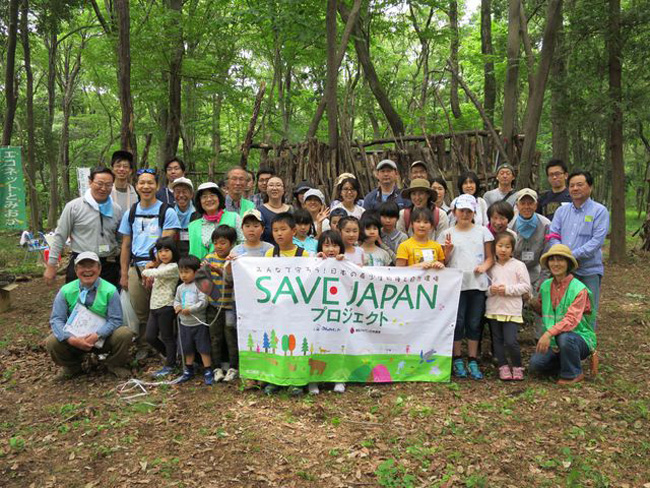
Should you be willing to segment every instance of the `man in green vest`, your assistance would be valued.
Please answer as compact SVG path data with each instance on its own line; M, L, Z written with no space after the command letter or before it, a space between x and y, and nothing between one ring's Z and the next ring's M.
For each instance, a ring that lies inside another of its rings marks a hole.
M596 336L594 329L594 304L593 295L586 285L571 274L579 266L568 245L555 244L540 259L541 266L549 269L553 277L543 282L540 289L543 333L537 344L536 351L530 359L530 372L559 375L558 384L571 384L583 381L582 361L592 355L592 374L595 370Z
M128 378L132 372L124 367L129 362L129 350L133 337L132 332L122 324L122 311L118 292L115 286L100 277L101 265L99 257L93 252L82 252L75 258L74 267L77 279L63 286L59 291L54 301L50 321L52 332L46 341L46 347L54 362L64 368L57 379L70 379L83 373L81 365L84 355L94 350L99 354L109 354L105 362L109 371L119 378Z

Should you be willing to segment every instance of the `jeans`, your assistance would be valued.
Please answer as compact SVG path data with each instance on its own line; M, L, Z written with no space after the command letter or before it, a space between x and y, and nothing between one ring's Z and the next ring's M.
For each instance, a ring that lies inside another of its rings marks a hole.
M519 324L512 322L503 322L491 319L490 324L492 333L493 347L493 351L499 366L507 365L508 363L506 356L506 352L510 358L512 367L521 367L522 365L520 348L517 337Z
M585 340L580 336L573 332L565 332L555 336L559 351L555 351L550 348L546 353L542 354L535 352L531 358L529 368L531 373L550 374L556 375L559 372L560 379L573 379L582 374L582 360L586 359L591 353Z
M173 366L176 364L177 346L175 331L176 314L172 306L166 306L161 308L151 310L149 316L146 329L146 341L160 353L166 356L165 366Z
M236 316L234 310L222 309L215 321L214 319L219 308L209 305L207 311L207 323L211 324L210 327L211 351L212 361L215 368L220 367L225 358L222 352L224 341L228 352L228 361L231 368L238 369L238 344L236 324Z
M601 286L602 276L600 275L587 275L585 276L573 275L577 278L590 290L593 296L593 304L592 313L594 318L593 327L596 331L596 322L597 314L599 307L600 290Z
M454 342L460 341L464 338L471 340L479 341L481 337L481 328L485 307L485 292L480 290L466 290L461 292L454 335Z

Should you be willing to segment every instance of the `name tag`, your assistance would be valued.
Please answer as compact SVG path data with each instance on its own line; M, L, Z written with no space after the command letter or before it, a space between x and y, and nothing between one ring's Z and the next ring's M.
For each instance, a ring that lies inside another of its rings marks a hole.
M423 249L422 251L423 261L426 262L431 262L435 261L434 251L431 249Z
M522 254L522 261L532 261L534 258L534 252L530 251L523 251Z
M180 233L180 240L184 241L188 241L189 239L189 232L186 230L181 230Z
M105 254L109 252L110 250L109 245L105 244L101 245L100 244L98 248L99 254Z
M592 222L594 221L594 217L590 215L586 215L585 218L585 222Z

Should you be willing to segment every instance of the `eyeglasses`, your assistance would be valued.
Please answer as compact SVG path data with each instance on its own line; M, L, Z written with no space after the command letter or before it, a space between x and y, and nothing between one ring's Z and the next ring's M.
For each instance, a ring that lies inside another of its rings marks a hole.
M340 191L343 193L349 193L356 192L356 189L352 188L344 188Z
M566 173L562 172L553 172L548 174L548 177L553 178L557 178L561 177Z
M110 189L113 187L113 183L112 182L108 183L100 183L96 181L93 181L92 184L93 184L99 188L102 189Z
M122 164L118 164L120 163L113 165L113 169L125 169L127 170L131 168L131 167L128 163Z
M155 175L156 173L156 169L150 168L141 168L143 169L139 169L136 174L139 176L146 173L146 174L150 174Z

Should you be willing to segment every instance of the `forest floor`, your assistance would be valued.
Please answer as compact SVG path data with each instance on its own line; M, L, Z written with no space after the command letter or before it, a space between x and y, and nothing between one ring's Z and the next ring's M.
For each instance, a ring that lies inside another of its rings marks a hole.
M258 391L240 391L236 385L203 386L198 380L188 385L160 387L130 403L120 398L117 379L98 370L60 385L53 381L58 369L50 360L43 346L54 289L47 288L40 278L21 284L13 294L13 308L0 316L0 487L215 486L275 487L298 486L348 487L355 486L415 487L424 486L577 486L650 487L650 258L633 257L630 265L606 267L599 324L600 375L572 388L559 387L553 381L527 378L523 383L500 383L489 365L485 381L453 381L448 384L351 385L343 396L326 390L316 397L291 398L285 395L267 397ZM534 349L533 332L527 327L520 336L526 361ZM152 359L135 372L141 379L158 364Z

